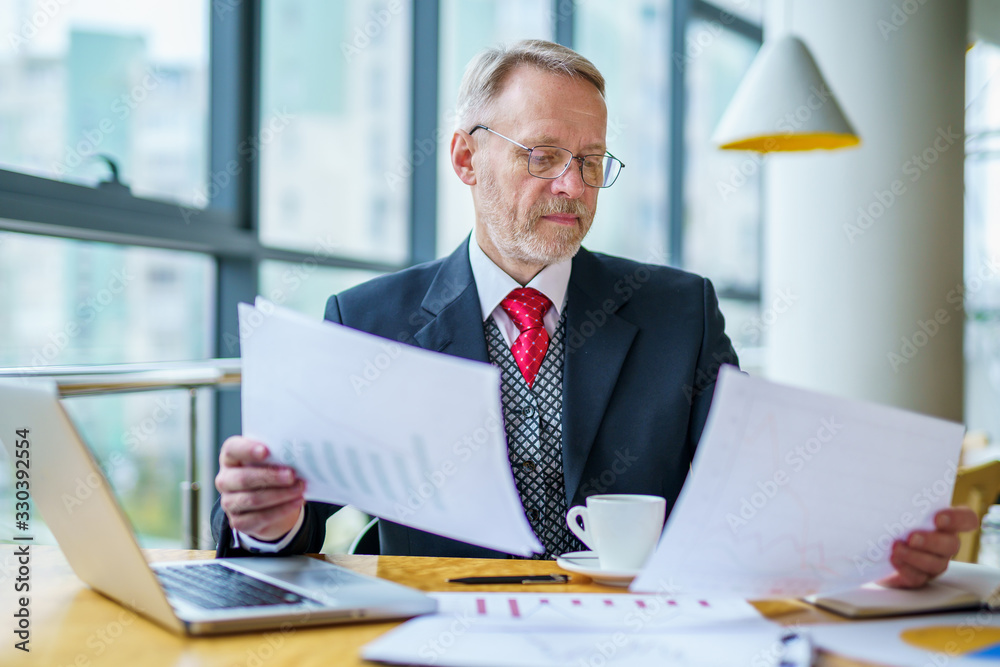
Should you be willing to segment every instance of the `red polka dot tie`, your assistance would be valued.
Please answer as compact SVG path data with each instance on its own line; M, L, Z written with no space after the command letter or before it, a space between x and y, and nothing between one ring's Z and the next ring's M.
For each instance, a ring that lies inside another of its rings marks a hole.
M501 306L511 318L520 332L511 349L516 362L529 387L532 387L549 345L549 336L544 326L543 317L553 303L543 294L534 288L519 288L514 290L501 302Z

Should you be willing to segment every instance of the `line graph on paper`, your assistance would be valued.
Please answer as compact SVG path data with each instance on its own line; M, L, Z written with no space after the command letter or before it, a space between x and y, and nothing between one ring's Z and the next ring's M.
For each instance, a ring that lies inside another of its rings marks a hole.
M797 595L847 588L886 576L893 571L888 561L893 541L915 529L929 527L933 512L949 504L963 426L896 409L835 398L779 385L733 372L722 375L691 475L671 515L662 541L651 563L656 575L691 590L721 590L762 597ZM640 591L651 582L649 569L638 579L632 590Z

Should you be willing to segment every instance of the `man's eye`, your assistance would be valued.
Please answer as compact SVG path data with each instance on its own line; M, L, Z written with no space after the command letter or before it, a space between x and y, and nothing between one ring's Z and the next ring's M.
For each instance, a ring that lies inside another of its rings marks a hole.
M583 162L583 166L584 172L588 175L598 176L603 174L604 166L604 160L603 156L588 156Z
M533 153L531 157L533 165L541 169L546 169L552 167L556 161L554 155L543 153Z

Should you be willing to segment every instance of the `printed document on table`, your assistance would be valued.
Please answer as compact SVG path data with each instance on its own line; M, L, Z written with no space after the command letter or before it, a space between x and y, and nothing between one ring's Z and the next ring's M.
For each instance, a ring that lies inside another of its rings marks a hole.
M489 365L431 352L288 311L259 298L254 306L239 304L241 346L243 435L268 444L272 463L288 464L307 482L306 499L351 506L388 520L481 546L524 556L543 549L525 516L509 465L501 407L499 370Z
M518 601L522 611L508 614L467 610L423 616L406 622L363 647L363 659L399 664L430 665L446 667L577 667L588 665L632 667L731 667L735 665L775 665L782 654L781 628L754 613L754 617L734 618L731 609L711 621L707 613L701 623L669 624L669 619L682 619L684 614L666 607L644 610L635 605L636 600L619 600L619 595L603 596L586 611L558 602L563 596L555 594L548 604L531 604L518 595L507 601L516 611ZM606 602L633 608L621 616L601 608ZM484 596L492 603L501 594Z
M488 593L480 592L430 593L438 602L437 614L413 619L366 645L361 653L365 659L406 664L475 667L521 665L528 667L598 665L631 667L677 665L686 667L776 664L781 651L780 626L763 618L747 601L728 597L683 596L667 591L644 595L547 592L535 593Z
M797 596L848 589L888 576L894 570L889 562L893 541L917 529L933 529L933 514L950 505L964 425L897 409L822 395L750 377L727 365L721 369L709 417L688 478L671 513L657 550L630 588L637 592L653 590L665 580L684 591L722 591L751 598Z

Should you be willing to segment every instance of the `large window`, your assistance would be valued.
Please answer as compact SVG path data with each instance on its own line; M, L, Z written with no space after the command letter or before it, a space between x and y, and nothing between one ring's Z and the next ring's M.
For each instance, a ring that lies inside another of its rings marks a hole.
M265 298L279 305L302 313L311 317L322 317L328 297L375 277L381 274L367 270L331 268L319 266L310 257L298 262L266 261L261 263L259 292Z
M705 143L718 115L759 42L759 0L624 0L618 3L521 0L182 0L170 3L125 3L109 0L74 3L21 0L0 7L0 11L0 141L0 367L30 367L238 357L236 304L259 295L318 318L329 295L380 274L449 253L473 228L472 198L451 170L448 152L456 91L468 60L486 45L528 38L552 39L575 48L594 61L608 78L609 148L628 165L619 182L600 196L599 214L586 245L596 250L706 272L718 285L733 338L759 307L759 197L757 180L747 181L731 199L720 201L714 185L746 157L724 157ZM192 402L182 391L68 399L66 405L100 460L146 544L180 543L179 491ZM219 392L196 400L202 484L210 490L218 444L241 429L238 392ZM688 58L688 46L717 21L722 30L698 58Z
M4 232L0 232L0 357L0 367L28 367L201 359L212 356L214 263L205 255L152 248L138 248ZM190 421L190 400L184 391L70 399L64 404L106 473L144 542L148 546L179 546L181 531L180 485L184 477L185 449ZM13 478L5 474L0 479L0 505L12 506ZM198 435L203 451L209 451L211 433L203 427ZM208 415L207 396L202 399L200 413ZM0 447L0 460L6 460L5 450ZM204 461L201 470L211 470ZM206 475L201 484L211 483Z
M260 235L264 243L310 252L321 242L331 254L400 265L407 261L409 244L407 211L410 176L408 138L411 18L408 1L262 0L262 48L259 140L261 155L260 182Z
M0 366L37 367L76 364L102 364L201 359L211 356L214 313L214 263L202 254L86 242L6 232L0 234Z
M739 24L737 15L701 4L686 25L684 52L678 56L686 71L686 106L684 110L683 210L681 258L685 268L711 278L720 296L720 305L727 322L727 333L733 341L745 368L761 371L763 340L758 318L760 311L760 265L762 180L762 156L749 152L720 150L710 141L714 130L760 46L760 36L744 24L742 32L735 29Z
M754 293L760 289L759 243L761 188L761 155L749 152L720 150L710 141L714 130L759 47L759 43L724 28L721 22L697 18L689 24L686 38L688 87L685 136L686 151L685 172L683 254L686 267L696 272L711 276L719 289Z
M167 3L132 3L103 0L76 3L29 1L5 3L0 13L0 33L6 36L0 51L0 167L91 186L110 177L109 159L119 168L121 180L138 196L160 198L204 206L208 147L208 3L203 0L177 0Z

